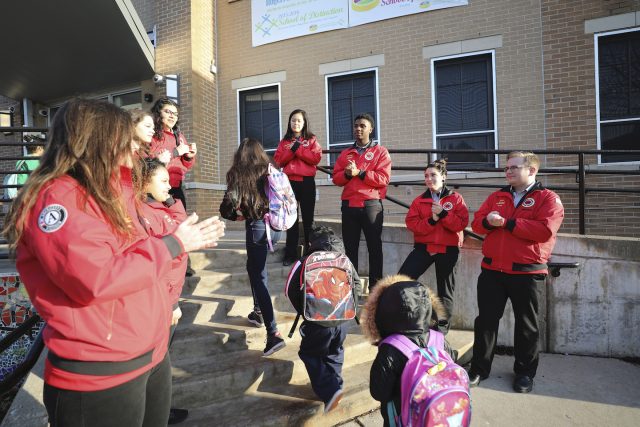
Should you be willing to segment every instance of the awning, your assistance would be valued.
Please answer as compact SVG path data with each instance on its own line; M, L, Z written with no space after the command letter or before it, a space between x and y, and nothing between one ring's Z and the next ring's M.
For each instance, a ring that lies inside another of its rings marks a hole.
M2 48L0 52L0 94L13 99L28 98L35 101L44 102L149 79L154 75L154 49L140 20L130 0L15 0L3 2L0 11L2 26Z

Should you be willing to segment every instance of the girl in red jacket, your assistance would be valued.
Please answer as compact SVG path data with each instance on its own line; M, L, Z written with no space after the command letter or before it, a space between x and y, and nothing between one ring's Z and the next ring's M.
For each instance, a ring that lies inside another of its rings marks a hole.
M179 116L179 107L177 103L166 97L159 98L152 108L155 134L152 140L149 154L153 157L160 157L165 151L170 153L170 160L167 165L170 177L171 190L170 193L173 197L181 201L186 210L187 207L184 192L182 188L182 183L186 174L194 165L197 152L197 148L195 143L188 144L184 136L179 130L178 122Z
M400 269L399 274L406 275L416 280L435 262L438 296L441 300L447 312L447 319L439 319L441 332L446 333L449 327L448 321L453 311L453 300L455 285L453 270L458 260L459 250L463 242L463 230L468 225L469 216L467 207L461 195L448 189L445 184L447 174L446 165L446 160L442 159L428 164L424 174L427 190L413 201L405 219L406 227L414 233L414 249L407 258Z
M316 165L320 162L322 150L316 139L315 135L310 131L306 111L297 109L290 113L287 131L280 143L274 156L274 160L278 166L283 168L289 179L296 198L301 209L304 233L305 248L309 247L309 237L312 226L314 215L316 192L315 180L316 170ZM287 232L285 254L283 265L287 266L291 264L298 258L297 249L299 238L298 220Z
M215 245L216 240L222 235L223 225L215 217L197 224L196 216L187 219L172 233L159 238L149 236L138 219L134 186L139 180L138 168L132 158L133 125L128 113L103 100L71 100L62 106L54 118L41 166L34 172L14 202L6 219L4 233L16 255L16 265L38 314L48 323L42 336L48 351L44 375L44 401L51 426L167 425L171 392L171 375L167 347L170 319L168 295L165 288L157 286L159 279L169 273L172 260L185 252Z

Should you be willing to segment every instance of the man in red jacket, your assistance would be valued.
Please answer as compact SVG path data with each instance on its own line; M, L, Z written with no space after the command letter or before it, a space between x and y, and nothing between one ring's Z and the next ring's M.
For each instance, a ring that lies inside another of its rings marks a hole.
M527 393L532 390L538 363L538 301L537 288L544 285L547 272L547 263L555 243L556 235L564 216L564 209L558 196L553 192L544 188L536 179L540 163L539 158L533 153L516 151L507 154L506 178L509 185L491 194L475 214L472 224L473 231L486 235L483 245L482 271L478 279L477 292L479 315L475 320L473 358L469 374L470 385L474 386L489 376L497 338L499 322L503 314L507 299L511 300L515 319L514 342L515 361L514 366L515 378L512 386L516 392Z
M382 201L385 197L390 178L391 168L391 159L386 148L369 139L374 129L374 119L370 114L362 113L355 118L353 129L355 140L354 145L342 151L335 164L332 176L334 184L343 187L342 196L342 233L346 254L357 271L358 267L358 249L362 230L366 239L369 255L369 286L370 290L382 276L383 256L381 235L383 227L383 208Z

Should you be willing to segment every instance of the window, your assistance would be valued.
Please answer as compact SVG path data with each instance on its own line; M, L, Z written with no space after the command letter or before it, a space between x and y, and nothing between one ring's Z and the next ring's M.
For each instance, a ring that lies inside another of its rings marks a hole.
M471 150L481 150L494 149L497 144L497 138L494 100L495 100L493 52L444 59L433 59L432 64L433 118L434 128L434 147L438 149ZM452 169L468 166L495 166L495 156L490 154L469 153L448 154L444 153L439 156L447 158Z
M13 113L11 110L5 109L7 110L0 110L0 127L12 127L13 125Z
M599 148L603 150L623 150L640 149L640 31L636 30L606 35L596 35L596 43L598 114L598 132ZM604 154L599 157L602 163L634 161L640 161L640 156Z
M377 78L375 70L358 73L327 77L327 94L329 149L345 149L354 143L353 132L353 125L355 117L361 113L368 113L372 115L376 123L371 137L372 141L378 139L377 92L376 94ZM339 154L331 154L330 159L330 164L334 163Z
M277 148L281 137L280 126L279 86L270 86L261 88L239 91L240 137L240 141L246 137L255 138L262 142L264 148L269 154L273 154Z
M137 108L142 108L142 95L141 91L136 91L134 92L124 93L111 96L109 100L116 105L126 110Z

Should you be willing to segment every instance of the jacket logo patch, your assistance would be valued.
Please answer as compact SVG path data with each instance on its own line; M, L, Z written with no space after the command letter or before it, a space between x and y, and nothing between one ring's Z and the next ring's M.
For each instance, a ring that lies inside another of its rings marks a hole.
M442 206L443 209L447 211L451 211L449 210L453 209L453 204L450 202L445 202Z
M532 198L527 198L522 202L522 206L527 208L532 206L535 204L535 200Z
M497 201L496 204L497 207L503 206L505 203L506 202L502 199L501 199Z
M307 147L309 146L309 141L306 140L302 142L302 146Z
M51 233L60 229L64 224L68 217L67 209L63 206L58 204L52 204L54 205L49 205L44 208L39 215L38 220L38 225L41 230L46 233Z
M371 161L372 160L374 156L373 152L367 152L364 157L367 161Z

